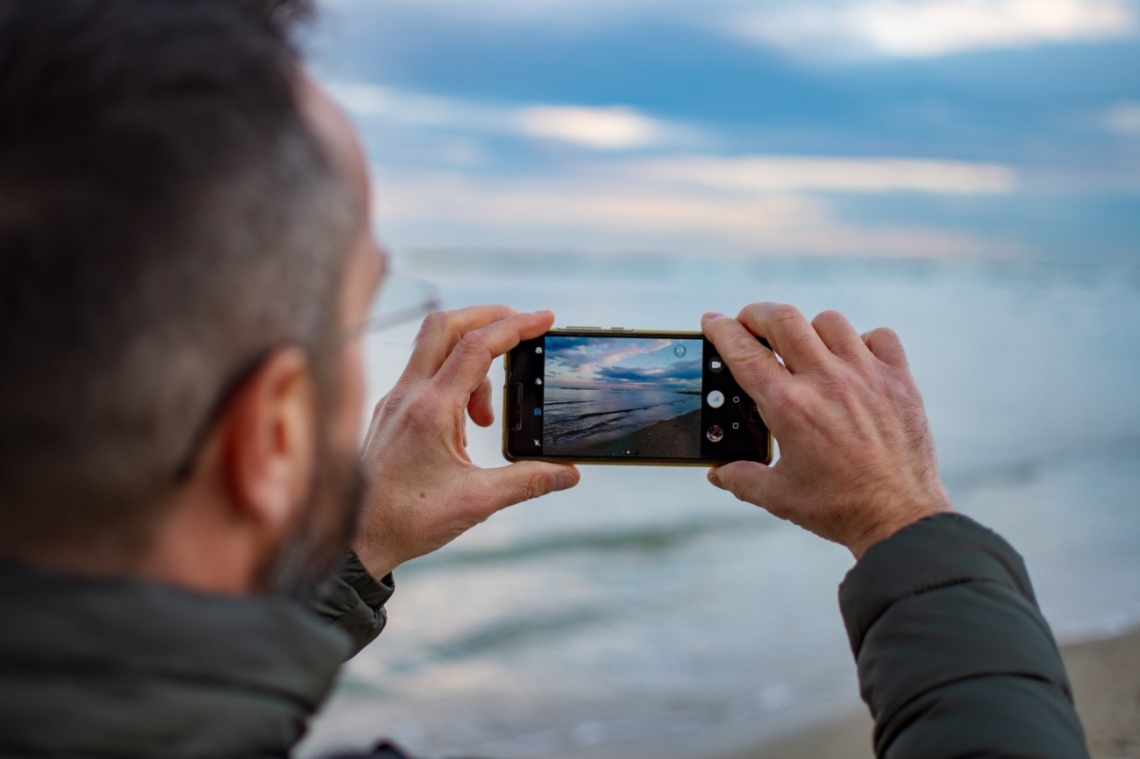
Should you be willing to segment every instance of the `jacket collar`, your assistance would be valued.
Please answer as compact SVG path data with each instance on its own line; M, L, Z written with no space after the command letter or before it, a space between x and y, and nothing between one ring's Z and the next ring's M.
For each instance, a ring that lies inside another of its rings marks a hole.
M300 605L279 597L235 598L200 594L134 580L68 577L0 562L0 753L192 757L284 754L303 735L306 721L324 699L349 648L348 638Z

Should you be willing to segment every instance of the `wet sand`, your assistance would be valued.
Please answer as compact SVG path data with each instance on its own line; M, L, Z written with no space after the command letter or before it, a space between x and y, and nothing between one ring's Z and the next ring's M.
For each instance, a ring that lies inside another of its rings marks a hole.
M699 408L680 416L658 422L624 436L603 442L586 445L565 451L559 451L559 455L576 456L600 456L629 457L650 455L668 458L692 458L700 456L700 423L701 413Z
M1078 712L1085 730L1092 759L1140 759L1140 628L1119 637L1064 646L1062 652L1073 687ZM872 721L865 709L839 722L820 726L753 751L716 755L715 759L873 759L871 744Z

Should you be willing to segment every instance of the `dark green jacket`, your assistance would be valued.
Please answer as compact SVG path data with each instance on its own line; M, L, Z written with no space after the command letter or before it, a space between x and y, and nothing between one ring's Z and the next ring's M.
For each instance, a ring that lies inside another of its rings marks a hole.
M0 757L283 757L303 735L307 721L326 697L341 664L374 639L386 623L382 605L392 593L390 578L377 583L352 555L348 557L313 610L277 596L239 598L205 595L127 579L79 579L0 562Z
M326 696L341 662L375 638L385 624L382 606L392 592L391 581L375 582L351 556L314 610L272 597L241 599L201 595L135 581L67 577L0 563L0 757L185 757L284 757L303 733L306 721ZM931 517L872 548L846 578L839 596L866 699L876 719L876 753L890 759L928 759L980 757L1087 758L1064 670L1048 627L1039 612L1021 559L1002 539L961 516ZM367 755L372 759L399 757L398 750L383 744Z
M871 547L840 587L840 603L858 669L861 691L875 719L875 751L881 759L964 759L968 757L1022 757L1028 759L1074 759L1088 756L1066 673L1047 622L1040 613L1024 563L1015 550L999 536L961 515L942 515L924 520Z

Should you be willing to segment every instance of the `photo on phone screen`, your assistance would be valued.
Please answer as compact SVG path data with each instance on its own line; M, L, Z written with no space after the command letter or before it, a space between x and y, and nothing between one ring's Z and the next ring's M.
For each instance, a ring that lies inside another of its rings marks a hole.
M621 333L556 331L522 344L508 355L504 449L507 459L538 458L605 463L712 463L743 459L765 461L770 458L770 437L751 400L743 393L709 342L699 333Z
M643 338L548 336L545 342L543 442L545 453L566 456L626 456L652 448L657 455L670 458L696 458L700 456L702 341Z

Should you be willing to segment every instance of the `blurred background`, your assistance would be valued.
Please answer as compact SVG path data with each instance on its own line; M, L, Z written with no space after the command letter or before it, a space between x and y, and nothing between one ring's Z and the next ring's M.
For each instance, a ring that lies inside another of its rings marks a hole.
M436 281L448 308L488 302L556 310L559 324L695 330L704 310L731 312L756 299L791 302L808 314L838 307L862 330L889 324L901 334L931 415L944 475L958 509L999 530L1025 554L1047 617L1062 641L1110 638L1140 624L1140 120L1140 1L1106 0L327 0L309 46L315 70L357 122L373 165L376 227L401 268ZM759 753L764 744L863 709L835 597L850 555L707 486L702 470L592 467L578 489L504 512L446 549L400 569L387 632L351 664L305 750L364 744L383 734L426 756L702 756ZM407 360L414 327L377 335L368 345L374 399L381 396ZM502 464L499 428L472 431L472 456L483 465Z

